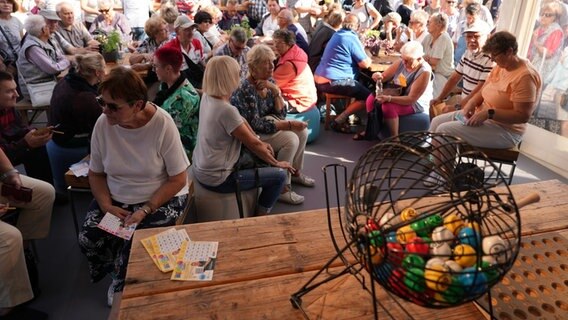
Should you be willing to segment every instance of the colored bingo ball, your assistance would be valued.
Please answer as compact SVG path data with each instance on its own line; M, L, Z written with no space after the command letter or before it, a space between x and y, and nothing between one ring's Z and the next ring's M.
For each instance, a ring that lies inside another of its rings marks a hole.
M409 207L410 208L405 208L401 213L401 217L403 221L407 221L411 220L417 216L418 216L418 212L414 209Z
M412 230L410 226L407 225L402 227L398 229L396 234L397 236L397 241L403 244L407 243L408 242L412 239L416 237L416 233Z
M403 269L408 270L412 268L415 268L424 269L425 263L424 259L421 257L417 255L413 254L409 254L403 259L402 264Z
M394 263L396 264L400 264L403 259L404 255L404 250L403 246L399 243L395 242L388 242L386 246L387 246L387 251L388 259Z
M451 247L445 242L434 242L430 243L430 255L431 255L444 260L447 260L451 258L452 252Z
M416 268L410 268L406 273L405 277L404 278L404 283L406 287L413 291L418 292L424 292L426 288L424 276L424 272L422 269Z
M484 293L488 289L487 282L487 278L485 273L479 271L473 267L468 267L470 268L465 268L462 272L460 276L460 281L464 287L465 291L475 295Z
M459 230L460 229L465 226L465 222L459 217L454 213L452 213L445 217L444 222L444 226L449 230L455 235L456 235Z
M507 258L507 252L508 250L506 242L499 236L489 236L484 238L482 244L483 253L492 256L496 259L498 263L502 263L506 262Z
M469 245L473 247L474 248L479 248L479 247L481 243L481 239L480 234L470 227L463 227L458 231L457 238L460 243Z
M416 237L408 241L405 246L406 252L413 253L425 256L429 254L429 246L422 238Z
M439 226L434 229L431 236L433 242L446 242L449 244L451 244L455 238L454 235L449 229L444 226Z
M384 259L384 256L381 250L373 246L371 246L370 245L369 250L371 261L371 263L374 265L378 265L382 263Z
M449 285L450 285L452 280L451 276L448 272L447 266L439 265L434 265L429 268L425 269L424 274L424 279L425 277L427 287L438 292L447 290Z
M443 218L439 215L436 214L428 217L424 219L424 221L427 227L431 230L435 229L435 228L443 225Z
M472 247L468 245L465 244L456 245L453 252L454 256L454 260L461 266L465 268L465 267L469 267L473 266L476 262L477 258L475 249Z
M428 236L430 232L430 230L426 224L424 219L420 219L410 224L411 229L419 236L421 237L426 236Z
M366 223L365 227L367 231L368 232L375 231L380 229L378 224L376 223L374 219L369 218Z
M380 231L376 230L369 232L367 236L368 238L369 244L372 246L378 247L382 247L383 246L385 241L384 240Z

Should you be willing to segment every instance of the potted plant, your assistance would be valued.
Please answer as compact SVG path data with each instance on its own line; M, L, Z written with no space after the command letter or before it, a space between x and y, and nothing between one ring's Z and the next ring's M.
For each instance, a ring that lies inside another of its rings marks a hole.
M105 62L116 62L119 57L119 53L121 42L121 36L119 32L115 30L108 32L109 33L99 30L94 33L96 34L95 38L100 44L100 50Z

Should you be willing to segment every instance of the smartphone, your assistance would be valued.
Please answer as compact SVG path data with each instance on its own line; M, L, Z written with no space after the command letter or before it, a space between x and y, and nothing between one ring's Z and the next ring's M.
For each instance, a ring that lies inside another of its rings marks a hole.
M7 184L3 184L2 186L1 193L2 196L10 198L17 201L24 202L30 202L32 199L32 188L28 188L21 186L18 190L15 186Z
M455 115L455 120L459 121L462 125L466 125L466 120L462 112L460 111L461 112L456 112Z

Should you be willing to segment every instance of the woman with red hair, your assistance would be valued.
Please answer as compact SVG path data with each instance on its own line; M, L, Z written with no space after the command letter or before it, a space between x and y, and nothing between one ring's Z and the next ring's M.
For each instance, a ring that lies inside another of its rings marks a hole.
M153 62L153 66L158 78L161 82L159 91L154 99L154 103L160 106L171 115L177 127L181 137L182 143L190 160L195 146L198 126L198 122L200 98L195 89L180 71L183 58L180 50L173 47L162 47L155 51Z

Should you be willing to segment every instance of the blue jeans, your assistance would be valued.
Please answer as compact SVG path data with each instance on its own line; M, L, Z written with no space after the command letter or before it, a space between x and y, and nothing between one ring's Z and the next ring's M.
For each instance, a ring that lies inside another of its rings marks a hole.
M65 192L67 186L65 182L64 175L71 165L80 161L88 154L88 147L68 148L61 147L51 140L46 145L53 178L54 186L57 192Z
M244 191L259 187L262 187L262 191L259 196L258 203L259 208L264 212L269 213L276 202L285 184L287 175L287 171L284 169L272 167L264 167L262 168L243 170L231 173L224 182L217 186L208 186L201 183L202 186L207 189L215 192L224 193L232 193L236 191L237 177L239 184L240 190ZM256 170L258 170L258 181L256 178Z
M132 40L137 41L143 41L146 37L146 35L143 27L132 27L131 30L132 36Z
M335 80L329 83L321 84L316 84L318 91L326 93L343 95L355 98L357 100L366 101L367 97L371 94L371 91L362 84L356 80L352 79L343 79L341 80Z

